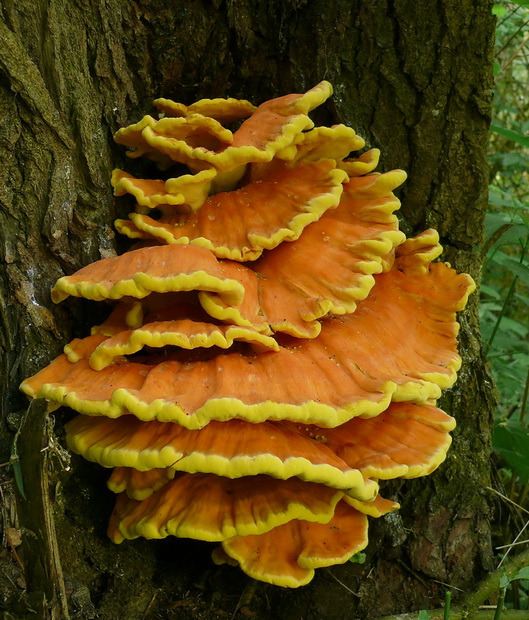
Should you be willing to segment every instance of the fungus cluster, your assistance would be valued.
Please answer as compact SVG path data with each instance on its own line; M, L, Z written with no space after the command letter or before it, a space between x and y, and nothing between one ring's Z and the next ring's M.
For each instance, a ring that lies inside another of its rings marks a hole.
M65 404L79 414L66 425L68 446L83 457L113 470L107 486L118 495L108 534L114 542L137 538L186 537L219 543L212 553L214 562L237 564L252 578L293 588L310 582L315 568L344 562L367 545L367 516L378 517L399 507L379 494L379 481L428 475L444 460L455 420L435 406L442 390L453 385L459 365L456 312L462 310L474 286L472 279L435 260L442 251L433 229L406 240L394 215L400 204L393 191L406 177L401 170L375 174L379 153L375 148L353 157L365 144L348 126L315 127L308 114L333 93L326 81L304 94L290 94L259 105L233 99L207 99L188 106L164 99L154 101L161 118L148 117L117 132L115 141L129 148L128 156L150 158L161 168L163 179L144 180L117 169L111 178L116 195L132 194L138 204L127 220L116 221L117 230L136 241L135 249L94 263L58 281L51 294L56 303L71 295L112 304L109 318L86 338L73 340L58 359L21 385L27 396L47 398L51 409Z

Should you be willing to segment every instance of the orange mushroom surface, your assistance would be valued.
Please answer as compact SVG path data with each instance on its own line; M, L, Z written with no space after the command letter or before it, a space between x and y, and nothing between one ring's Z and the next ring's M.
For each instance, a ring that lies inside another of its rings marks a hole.
M165 170L163 178L141 179L116 169L111 179L116 195L131 194L138 203L128 219L115 222L118 230L141 244L121 256L100 260L58 280L51 294L56 303L72 296L113 304L110 316L89 335L65 345L64 353L20 386L30 398L45 397L53 409L63 404L80 414L66 424L68 447L111 471L107 486L118 495L108 532L115 543L136 538L186 537L220 543L213 551L214 563L237 565L252 578L292 588L307 584L318 567L342 563L367 545L368 516L376 518L399 508L396 501L379 496L379 481L428 475L444 461L455 421L434 405L444 389L453 386L462 361L457 353L458 313L475 287L471 278L436 260L442 249L433 229L406 240L394 212L401 206L393 191L406 179L404 171L374 172L380 152L376 149L357 154L365 142L344 124L317 128L308 114L332 94L331 85L324 81L304 94L285 95L257 106L239 99L205 99L189 106L163 98L155 101L162 118L147 117L117 132L116 141L131 148L130 157L146 156Z

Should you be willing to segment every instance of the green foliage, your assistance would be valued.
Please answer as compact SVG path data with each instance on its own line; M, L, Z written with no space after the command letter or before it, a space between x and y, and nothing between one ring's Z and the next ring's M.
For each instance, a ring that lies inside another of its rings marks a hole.
M516 587L517 589L521 589L524 595L525 603L522 608L527 609L527 593L526 589L527 585L527 581L529 578L529 566L525 566L516 573L510 577L506 574L502 575L499 585L500 589L500 600L504 599L507 592L510 587ZM501 614L501 609L498 600L498 606ZM501 618L501 615L497 615L498 618ZM520 587L522 584L525 588Z
M490 127L491 131L495 132L512 141L525 147L529 147L529 137L525 137L522 133L515 131L507 129L498 124L493 122Z
M486 219L485 243L483 247L484 265L480 308L483 341L500 394L500 402L496 415L492 445L500 461L500 476L510 500L529 509L529 410L528 403L529 381L529 88L529 0L494 4L493 14L497 16L497 52L494 70L495 82L494 120L491 126L489 210ZM512 599L507 605L527 608L527 583L529 567L524 567L514 577L502 579L496 617L500 617L506 591ZM518 532L516 527L501 523L499 529L504 537L499 544L510 544Z
M490 193L490 210L486 218L486 231L487 239L484 248L486 254L483 278L481 313L482 334L486 351L489 357L501 396L499 420L510 420L514 412L518 410L518 417L524 419L523 400L529 363L529 322L527 314L529 294L529 206L524 200L512 196L497 187L493 186Z
M529 1L503 2L495 5L493 12L498 16L497 25L497 52L495 64L494 111L494 121L491 127L492 133L490 157L491 169L491 179L495 187L505 190L512 196L528 196L527 171L529 163L529 90L526 86L529 82L529 54L528 49Z
M529 579L529 566L526 566L521 569L512 577L510 581L512 581L518 579Z
M526 485L529 481L529 430L525 424L516 419L497 421L494 432L494 445L496 450L500 453L507 464L511 469L517 473L520 483Z
M493 12L498 18L494 113L495 119L491 126L491 147L490 151L491 179L489 198L489 211L486 218L486 240L483 250L485 260L483 276L481 313L482 333L485 349L489 357L501 397L493 439L494 447L506 466L507 475L524 485L529 483L529 441L527 407L527 386L529 382L529 108L529 38L527 34L529 21L529 0L513 2L504 2L494 5Z

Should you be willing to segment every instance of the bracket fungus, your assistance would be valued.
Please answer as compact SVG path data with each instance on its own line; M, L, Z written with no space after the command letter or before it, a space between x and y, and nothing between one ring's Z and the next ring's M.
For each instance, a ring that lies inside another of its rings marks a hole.
M51 293L55 303L73 295L114 305L110 317L89 336L66 345L64 354L20 386L29 397L45 397L52 409L64 404L80 414L65 425L71 450L113 471L108 484L118 499L108 527L111 540L181 536L216 542L213 562L237 564L250 576L279 586L296 587L310 582L317 567L344 562L367 545L367 517L379 517L399 507L379 494L379 481L428 475L444 460L455 421L435 406L442 391L454 384L461 361L457 353L458 313L475 287L472 279L435 260L442 251L433 229L406 240L394 212L401 206L393 191L406 177L400 170L376 174L379 150L357 153L365 144L348 126L315 127L308 113L331 95L332 87L324 81L306 93L278 97L259 106L233 99L203 100L188 106L165 99L155 101L162 118L148 117L117 132L116 141L132 149L127 155L152 158L164 170L163 179L143 180L116 169L111 177L116 195L131 194L138 204L127 220L117 220L117 229L139 244L120 257L103 259L59 280ZM184 165L188 173L174 176Z

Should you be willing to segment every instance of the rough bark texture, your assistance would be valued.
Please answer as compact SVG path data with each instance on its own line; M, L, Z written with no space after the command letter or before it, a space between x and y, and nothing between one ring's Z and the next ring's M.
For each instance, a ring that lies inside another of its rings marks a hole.
M114 131L152 111L151 100L159 95L187 103L203 97L234 96L258 102L287 92L302 92L324 78L334 83L335 95L315 120L350 124L372 145L382 149L381 169L404 168L410 176L401 192L403 229L410 235L431 226L439 229L447 261L479 279L481 240L487 181L485 151L491 99L490 80L494 26L488 0L417 2L413 0L177 0L168 3L158 0L7 0L0 3L0 150L0 230L1 244L0 309L2 321L0 463L10 461L12 442L26 404L16 389L20 381L48 363L72 337L88 329L87 313L99 311L85 301L52 305L49 292L57 278L114 252L116 243L112 229L116 208L126 214L126 206L114 201L108 179L113 167L135 168L112 141ZM467 590L489 566L489 511L486 495L492 389L479 348L476 295L462 318L461 345L465 364L458 383L441 404L460 421L449 457L437 473L424 480L386 486L386 493L402 501L402 511L372 524L366 564L320 569L312 585L292 592L253 582L229 567L214 568L209 559L209 545L184 541L147 542L141 540L114 546L104 536L112 499L104 490L104 472L75 458L65 472L59 446L52 451L50 478L60 556L72 618L229 618L238 608L257 612L258 618L365 618L435 606L443 598L446 584ZM0 557L7 575L1 583L8 618L32 617L11 545ZM2 486L4 528L25 529L22 510L16 520L8 479ZM62 418L59 413L55 441L60 447ZM29 567L40 559L26 553L22 560ZM51 601L48 616L58 617ZM20 471L16 464L0 472Z

